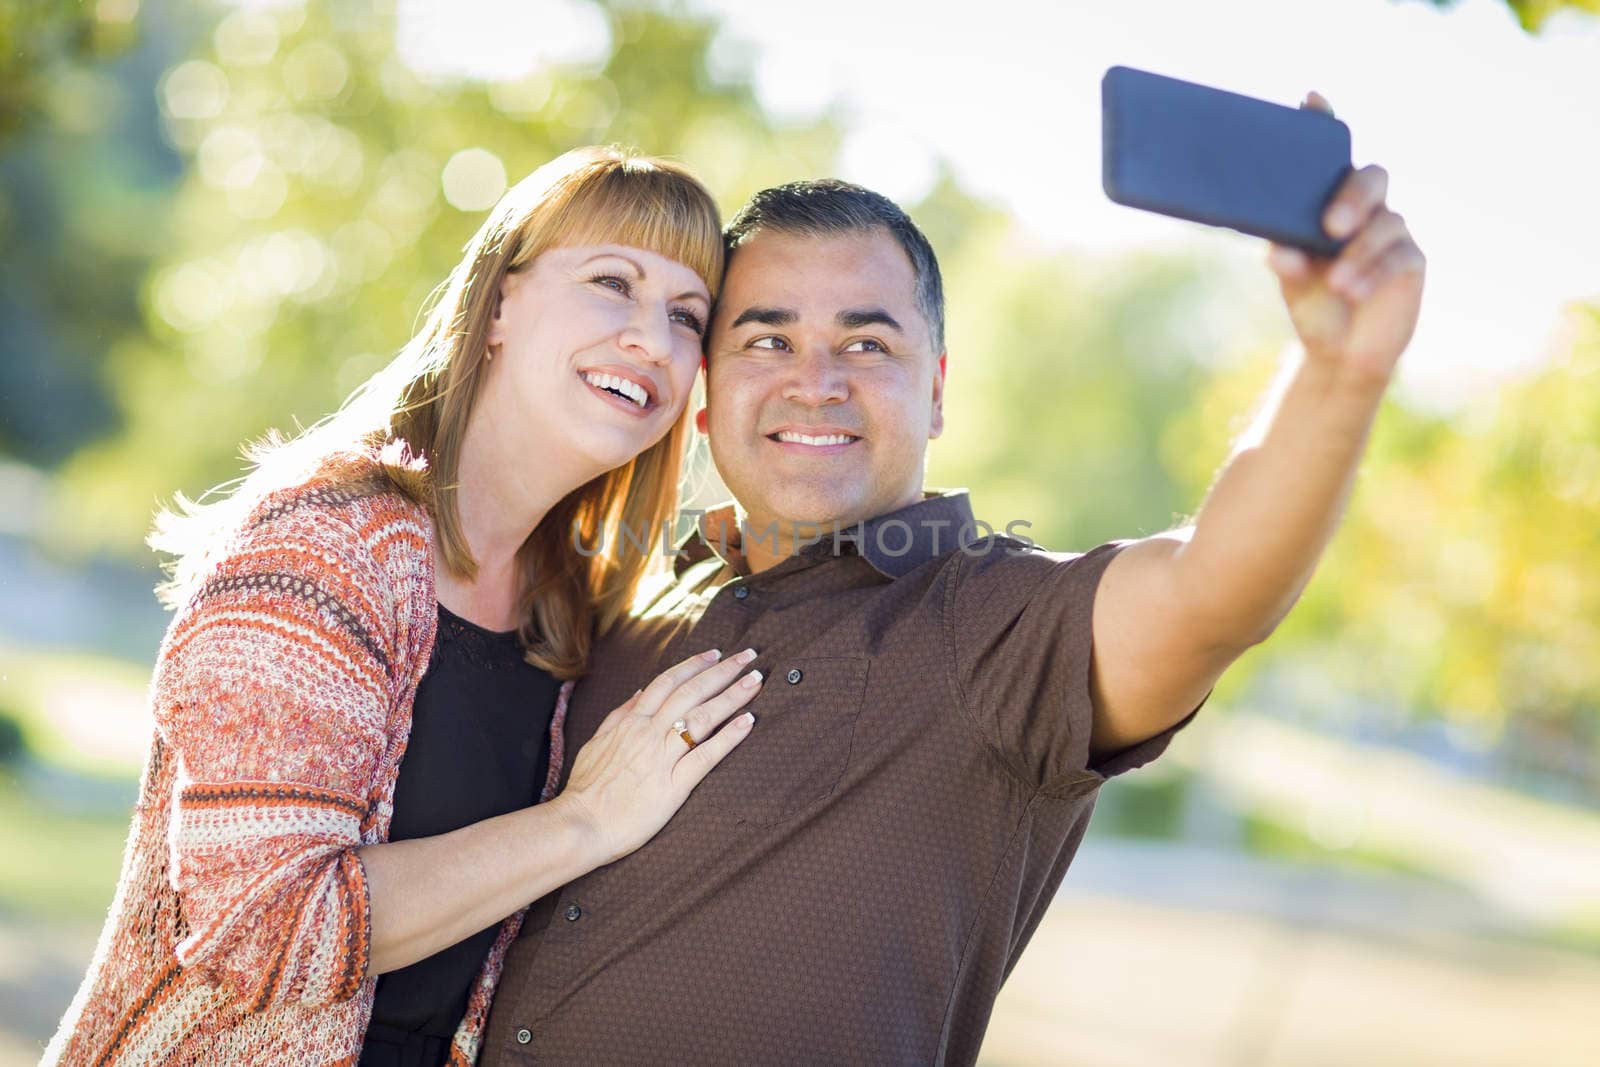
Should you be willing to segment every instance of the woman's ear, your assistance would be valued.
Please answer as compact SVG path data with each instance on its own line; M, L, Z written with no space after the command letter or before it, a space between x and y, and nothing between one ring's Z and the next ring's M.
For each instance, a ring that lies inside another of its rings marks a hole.
M486 334L486 343L491 347L503 344L504 338L504 332L502 310L504 295L503 288L497 288L493 298L491 319Z
M492 313L485 340L488 345L497 346L504 343L505 318L504 307L507 297L514 289L520 277L515 271L507 270L496 287L492 300Z

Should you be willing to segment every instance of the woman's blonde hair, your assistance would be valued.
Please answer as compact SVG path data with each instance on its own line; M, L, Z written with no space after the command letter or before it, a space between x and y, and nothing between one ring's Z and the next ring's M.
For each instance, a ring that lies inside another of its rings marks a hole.
M571 151L548 163L509 190L467 245L421 329L393 360L354 392L339 410L291 439L274 432L244 451L252 471L214 501L196 504L181 497L157 518L150 546L173 555L172 580L157 590L168 605L179 605L223 548L222 541L266 494L316 477L397 490L426 508L435 525L445 567L469 579L477 572L457 511L456 482L467 424L481 388L489 328L505 273L523 269L547 249L611 243L646 249L687 265L705 281L714 299L722 277L724 250L716 201L685 168L668 161L594 147ZM564 680L582 674L592 640L625 612L650 564L649 537L643 548L620 531L649 533L674 519L688 423L687 409L662 440L623 466L592 479L553 506L519 551L526 582L521 631L530 661Z

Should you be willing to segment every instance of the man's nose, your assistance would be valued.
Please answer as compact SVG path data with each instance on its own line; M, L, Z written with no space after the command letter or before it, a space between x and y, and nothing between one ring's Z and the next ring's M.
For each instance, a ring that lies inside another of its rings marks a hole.
M783 395L785 399L812 406L841 402L849 398L849 390L847 378L831 353L824 349L812 349L798 353L791 365L792 372L784 388Z

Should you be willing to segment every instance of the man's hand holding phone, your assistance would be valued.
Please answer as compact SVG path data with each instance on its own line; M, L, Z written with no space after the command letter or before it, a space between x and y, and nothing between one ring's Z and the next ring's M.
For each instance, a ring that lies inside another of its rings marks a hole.
M1270 243L1267 262L1278 278L1288 313L1308 357L1357 381L1385 385L1414 332L1419 313L1426 259L1400 216L1386 205L1388 174L1383 168L1372 164L1348 174L1328 203L1322 222L1329 235L1346 243L1335 258L1316 257L1289 246ZM1333 114L1327 99L1312 91L1301 106Z

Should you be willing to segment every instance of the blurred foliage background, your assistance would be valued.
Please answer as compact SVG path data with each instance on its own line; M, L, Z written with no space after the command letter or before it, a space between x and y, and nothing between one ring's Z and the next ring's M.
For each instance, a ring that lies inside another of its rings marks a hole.
M690 162L732 211L758 187L832 170L843 134L838 115L784 122L762 112L746 71L715 56L716 20L679 7L619 0L589 6L595 44L509 82L422 75L399 57L392 9L330 0L263 8L112 0L71 4L22 2L0 8L0 675L0 916L43 916L90 930L109 896L145 723L133 711L164 620L148 593L156 575L142 541L155 506L179 489L192 496L239 474L238 444L326 413L409 337L427 297L505 185L571 146L616 140ZM1568 816L1600 807L1600 303L1568 308L1556 352L1537 374L1448 416L1387 403L1346 524L1300 606L1275 637L1232 670L1212 708L1400 752ZM949 429L932 453L931 482L972 486L981 515L1028 518L1034 539L1063 549L1163 530L1193 511L1275 371L1288 331L1275 301L1239 301L1246 262L1147 253L1089 260L1032 244L1023 223L971 193L947 170L922 202L908 204L940 252L951 298ZM1326 832L1244 787L1224 837L1238 847L1472 880L1473 864L1440 859L1412 838ZM1114 834L1208 839L1203 767L1179 767L1108 792L1103 822ZM1558 894L1529 911L1540 934L1566 946L1600 946L1600 906ZM60 1002L0 1017L0 1030L47 1034ZM1596 10L1595 1L1509 3L1530 33L1558 6Z

